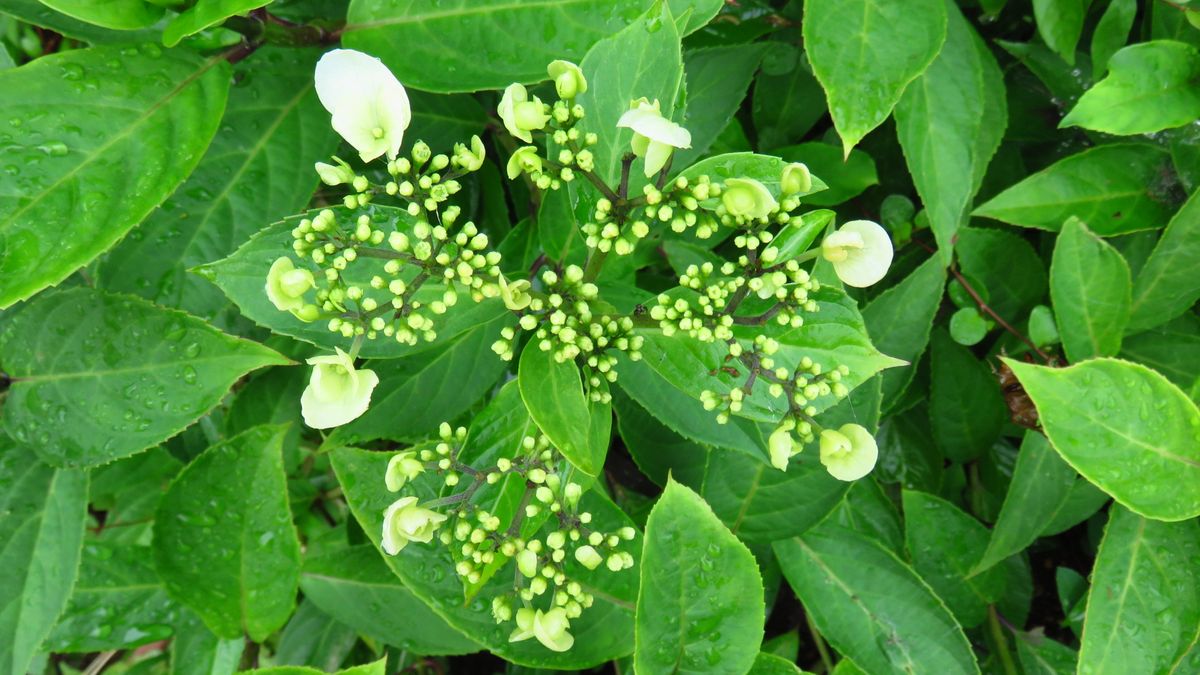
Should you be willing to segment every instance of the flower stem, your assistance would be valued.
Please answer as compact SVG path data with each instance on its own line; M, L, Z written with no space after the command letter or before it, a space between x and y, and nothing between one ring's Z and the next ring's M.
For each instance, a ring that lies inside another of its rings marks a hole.
M1019 673L1013 660L1000 624L999 616L994 605L988 605L988 619L989 629L997 651L1001 664L1006 675L1016 675Z

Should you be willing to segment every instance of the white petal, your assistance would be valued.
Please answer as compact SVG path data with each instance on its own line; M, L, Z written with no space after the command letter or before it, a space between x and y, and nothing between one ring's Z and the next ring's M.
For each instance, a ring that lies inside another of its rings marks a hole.
M354 390L339 400L327 401L321 399L312 381L304 391L301 399L302 415L307 426L318 429L331 428L345 424L361 416L369 407L371 394L378 382L378 377L372 370L358 370L357 374L357 385Z
M398 153L405 131L411 120L411 106L404 87L379 59L353 50L334 50L324 55L317 65L315 76L317 93L322 103L331 114L333 127L359 152L364 161L370 161L384 154L393 157ZM378 128L384 133L378 139L373 132Z
M652 110L635 109L625 112L618 121L617 126L633 129L637 133L655 141L669 145L676 148L691 148L691 133L686 129L674 123Z
M891 241L885 229L873 222L864 220L849 221L841 227L839 231L856 233L862 237L863 245L862 249L847 249L848 256L846 260L834 264L837 275L845 284L856 287L866 287L875 284L885 276L893 259L893 249Z

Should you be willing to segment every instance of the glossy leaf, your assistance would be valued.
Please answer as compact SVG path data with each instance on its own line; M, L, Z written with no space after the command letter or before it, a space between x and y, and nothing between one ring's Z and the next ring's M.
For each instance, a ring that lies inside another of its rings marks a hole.
M275 662L281 666L311 666L322 672L336 671L339 665L347 656L358 640L358 636L354 630L325 613L306 597L300 603L281 633L274 655Z
M991 218L1015 225L1057 231L1066 220L1073 216L1085 222L1097 235L1106 236L1162 227L1171 213L1169 186L1163 179L1169 176L1170 155L1154 146L1138 144L1112 144L1099 146L1068 157L1010 187L975 210L972 215Z
M1091 0L1033 0L1033 8L1039 33L1045 42L1069 64L1075 64L1075 49L1083 29L1084 21Z
M978 359L966 348L954 342L945 331L938 330L932 336L931 365L930 423L934 438L945 456L956 461L965 462L984 454L998 438L1007 419L1007 411L999 385L989 367Z
M903 492L903 507L905 519L905 540L914 568L946 604L964 628L974 628L986 619L988 606L997 600L1004 588L1003 570L994 570L971 576L971 567L984 551L988 538L987 530L981 523L951 503L933 495L907 490Z
M576 645L567 653L550 652L535 641L509 643L512 624L496 625L490 610L492 598L511 589L511 570L506 581L504 571L486 584L473 600L464 603L463 582L453 573L453 562L447 548L435 542L429 545L414 544L405 548L401 555L385 558L386 563L410 590L453 627L477 640L482 646L508 660L532 667L587 668L632 652L633 614L637 582L635 573L613 574L603 566L593 572L568 561L569 574L588 590L604 589L603 595L597 593L595 605L570 624ZM383 479L389 454L342 448L332 452L332 463L354 515L371 541L378 546L385 508L398 497L386 489ZM585 493L580 508L592 511L597 529L612 530L630 523L613 504L592 492ZM442 484L433 477L423 476L405 488L405 493L425 501L436 497ZM489 434L508 434L509 427L515 423L517 440L529 421L518 416L501 424ZM516 453L520 442L515 442L498 455L511 457ZM641 544L640 537L627 548L637 558ZM474 429L470 436L483 444L487 444Z
M208 449L185 468L172 483L158 509L154 533L154 562L170 596L196 612L216 635L230 639L244 634L259 642L282 626L293 612L300 568L300 548L288 504L286 480L282 460L282 441L287 428L261 425Z
M20 443L31 445L46 461L63 466L95 466L145 450L177 434L218 403L236 380L249 371L268 365L288 365L290 361L262 345L226 335L197 319L177 311L160 308L140 299L106 294L82 287L43 295L24 306L9 319L0 339L0 361L15 380L5 402L3 426Z
M91 0L41 0L48 6L78 20L115 30L129 30L149 27L159 20L164 12L162 6L143 0L108 0L102 3Z
M906 361L911 365L882 371L882 399L886 404L897 398L915 377L917 362L927 345L935 316L940 306L946 279L946 270L937 257L931 257L901 281L874 298L862 310L863 321L875 345L883 352Z
M571 361L560 363L555 360L553 352L541 350L535 341L530 341L521 354L518 375L521 396L532 418L551 441L576 468L591 476L599 475L607 452L611 426L611 407L591 400L584 391L578 367Z
M752 115L755 129L758 135L758 148L766 152L794 141L805 135L827 112L824 92L814 76L806 60L798 60L789 72L778 74L761 71L755 79L752 100Z
M48 651L85 653L129 648L169 638L172 634L178 608L168 597L156 573L149 547L109 545L90 542L84 547L79 569L80 575L67 606L46 643Z
M903 672L976 673L980 671L962 629L942 602L909 566L881 545L857 533L836 526L824 525L806 534L776 542L773 547L786 577L823 637L840 652L870 673Z
M205 60L188 51L166 51L152 44L140 47L101 47L63 52L0 73L0 89L23 94L0 101L0 116L17 125L25 145L6 152L6 161L23 166L0 172L0 234L6 242L0 263L0 307L5 307L61 280L114 244L175 189L195 167L216 130L225 105L230 69L219 56ZM66 111L56 115L45 114L47 109ZM61 236L68 226L72 236Z
M115 30L105 28L79 20L51 8L39 0L6 0L0 12L35 26L48 28L65 36L94 45L113 44L125 44L147 42L156 42L159 38L160 32L152 27L132 30Z
M1029 546L1066 505L1076 480L1076 472L1058 455L1044 436L1031 430L1025 433L1009 488L984 552L971 572L978 573L988 569Z
M1200 266L1200 191L1197 191L1173 217L1144 265L1134 280L1132 311L1129 327L1131 331L1142 330L1162 324L1180 315L1200 298L1200 286L1191 272Z
M184 38L221 23L230 17L244 14L270 3L272 0L208 0L194 5L172 18L163 31L163 43L172 48Z
M764 607L753 599L763 595L762 580L753 554L730 533L698 494L670 479L648 518L640 565L641 581L636 615L634 666L642 674L689 672L741 672L749 669L757 656L763 635Z
M1091 43L1091 56L1093 72L1096 77L1102 76L1108 68L1110 57L1126 44L1136 16L1138 5L1137 0L1110 0L1094 31Z
M1077 471L1128 508L1147 517L1169 521L1182 520L1200 515L1200 412L1195 403L1160 374L1136 364L1113 359L1095 359L1062 369L1035 366L1008 359L1008 363L1037 407L1044 428L1053 446Z
M595 43L637 22L649 4L636 0L539 0L535 2L513 2L509 0L453 0L434 5L420 0L353 0L350 5L344 37L346 46L380 57L407 86L431 92L461 92L503 88L513 81L532 83L547 79L546 66L551 60L564 59L579 62ZM703 26L721 7L719 0L670 0L671 15L680 19L686 18L685 34Z
M1200 117L1200 94L1194 85L1200 77L1200 50L1186 43L1161 40L1130 45L1113 54L1108 64L1109 72L1107 77L1088 90L1061 123L1062 127L1075 126L1117 135L1127 135L1152 133L1190 123Z
M1050 291L1059 331L1066 356L1072 363L1099 356L1113 356L1118 353L1129 315L1132 284L1129 267L1119 252L1094 234L1080 221L1071 218L1063 226L1056 243L1050 270Z
M1164 376L1182 390L1187 391L1200 379L1200 318L1190 314L1184 314L1172 322L1123 339L1121 357L1149 366Z
M940 53L927 70L908 87L896 107L897 133L916 187L921 197L944 261L949 262L955 237L983 180L987 168L1003 137L1008 115L1002 74L992 53L963 16L955 3L946 1L947 37Z
M688 51L684 56L684 68L686 75L687 106L682 123L692 135L692 148L676 151L672 160L673 166L681 169L690 166L697 159L706 155L709 148L740 107L765 51L762 44L721 46Z
M1147 519L1114 505L1101 543L1092 575L1079 657L1079 672L1112 673L1165 672L1190 645L1200 624L1200 571L1194 563L1200 552L1200 524L1195 521L1165 523Z
M176 623L176 636L171 640L170 675L233 675L238 669L245 643L244 637L225 639L219 638L208 630L200 619L191 612L185 609Z
M327 159L337 145L327 114L317 101L312 84L312 69L318 55L314 51L264 47L234 68L241 83L231 89L222 124L204 158L184 184L104 258L99 269L99 284L106 289L136 294L211 319L229 304L218 288L186 270L228 256L261 227L303 209L318 181L312 163Z
M987 292L987 304L1001 316L1009 320L1028 311L1045 296L1048 281L1045 265L1035 249L1023 238L1006 230L972 227L959 230L956 252L962 272L969 279L984 286L979 292Z
M805 46L816 77L825 90L832 118L847 154L864 136L887 118L909 84L926 70L938 54L946 37L947 21L944 0L806 0L802 27Z
M8 439L0 438L0 563L5 571L0 577L0 597L5 598L0 613L0 670L10 673L24 673L67 604L78 575L87 506L88 480L86 472L74 469L56 469L43 464L31 451L14 446Z
M1071 675L1076 672L1078 657L1077 651L1043 635L1018 634L1014 639L1019 662L1027 675Z

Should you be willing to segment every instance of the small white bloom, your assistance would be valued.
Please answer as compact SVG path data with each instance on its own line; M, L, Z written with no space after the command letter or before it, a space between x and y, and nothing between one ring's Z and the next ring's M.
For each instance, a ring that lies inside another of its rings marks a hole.
M843 481L851 481L859 479L870 473L875 466L878 456L878 446L873 436L861 425L851 423L844 425L838 430L826 429L820 433L820 460L833 477Z
M422 543L430 542L434 533L447 516L431 510L420 507L417 503L419 499L410 496L402 498L390 505L385 512L382 537L382 548L390 555L396 555L411 541Z
M617 124L618 128L629 128L633 130L632 149L636 155L645 159L644 173L647 178L661 171L676 148L691 148L691 136L689 131L683 127L662 116L659 103L656 99L653 103L643 98L632 102L630 110L623 114Z
M822 243L822 256L833 264L837 275L845 284L855 287L866 287L875 284L885 276L893 259L893 246L886 230L878 224L868 220L856 220L845 223L835 232L826 237Z
M569 621L565 609L560 606L546 611L523 608L518 610L516 614L517 627L510 636L509 642L519 642L535 636L540 643L552 651L565 652L573 646L574 638L568 631Z
M276 308L282 311L297 311L304 307L303 296L307 291L315 286L314 276L310 270L296 268L292 260L285 256L275 260L268 272L265 288L268 298Z
M529 100L528 92L524 86L518 83L513 83L506 88L497 109L498 114L506 128L511 135L528 143L532 142L531 131L543 129L551 118L545 112L543 103L536 96Z
M796 443L791 431L795 425L794 421L788 420L774 431L768 438L769 455L772 466L782 471L786 471L790 459L796 452Z
M379 59L354 50L338 49L326 53L316 65L315 86L320 102L332 116L332 127L358 151L363 161L368 162L386 154L389 159L396 158L402 144L404 133L411 121L411 107L405 88Z
M394 455L389 462L385 474L385 483L389 491L400 491L406 482L414 479L424 471L424 464L418 459L415 451L406 451Z
M371 369L356 370L350 356L338 348L336 354L319 356L308 359L307 363L314 366L310 380L301 397L302 415L308 427L319 429L329 428L345 424L362 415L368 408L372 392L379 381L378 377Z

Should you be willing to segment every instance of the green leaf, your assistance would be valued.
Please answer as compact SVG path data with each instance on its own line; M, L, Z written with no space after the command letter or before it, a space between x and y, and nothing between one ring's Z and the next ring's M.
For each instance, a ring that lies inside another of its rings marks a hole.
M934 439L944 455L954 461L967 462L984 454L999 437L1007 418L1007 409L998 382L988 366L975 357L968 349L954 342L946 332L939 329L932 337L931 362L930 421Z
M922 199L944 262L949 262L955 235L962 224L1005 130L1008 115L1003 77L994 56L953 2L947 1L947 37L940 53L927 70L908 87L896 107L897 134L915 185Z
M1074 483L1065 502L1054 518L1042 527L1040 536L1046 537L1061 533L1088 519L1100 510L1111 499L1107 494L1083 477L1078 477Z
M300 567L300 548L288 505L287 489L282 460L282 443L287 427L259 426L207 449L177 476L160 502L154 533L155 565L171 597L189 606L219 637L232 638L245 634L258 643L284 625L294 608Z
M305 596L326 613L353 628L365 636L395 647L426 655L463 654L477 651L479 646L450 626L407 589L385 564L378 551L371 545L361 545L305 559L300 584ZM369 607L370 611L364 614L363 607Z
M1137 0L1111 0L1096 26L1091 43L1091 57L1094 78L1103 76L1108 68L1111 56L1127 43L1136 16L1138 5Z
M238 307L246 318L277 333L300 339L331 351L337 346L348 352L354 340L328 330L326 322L304 323L290 313L278 310L269 300L264 289L266 274L275 260L290 253L293 239L291 232L303 218L315 216L316 210L289 217L260 231L227 258L201 266L195 271L217 285ZM395 358L410 355L446 344L469 329L508 313L498 298L476 303L465 298L435 322L437 337L433 342L421 342L414 346L383 338L363 341L360 354L363 358ZM352 222L362 213L374 217L373 226L386 232L397 231L410 233L414 222L404 209L389 206L371 205L365 210L349 210L339 206L332 209L340 222ZM370 277L382 270L382 260L360 258L343 276L368 290ZM424 303L442 298L446 286L436 283L425 283L413 296ZM391 300L391 296L381 293L374 297L381 303ZM403 274L415 276L416 272L410 269Z
M933 495L906 489L903 493L903 508L905 519L905 540L914 568L944 602L964 628L972 628L985 622L988 606L997 600L1004 588L1003 570L996 569L972 576L971 567L979 559L987 545L988 531L983 525L953 504Z
M141 0L41 0L45 5L76 19L92 24L115 30L130 30L150 27L164 15L163 6Z
M325 675L325 671L305 666L284 665L244 671L240 671L248 675ZM387 671L386 657L373 662L336 671L335 675L385 675Z
M512 589L511 568L502 571L484 585L475 598L465 603L463 583L454 572L454 563L447 548L436 541L430 544L414 544L405 548L402 555L385 557L386 563L414 595L450 624L502 658L525 666L575 669L588 668L631 653L633 640L633 613L637 582L636 573L612 573L604 566L592 572L568 559L568 575L597 597L594 605L570 623L576 646L566 653L550 652L535 641L508 642L513 624L497 625L491 614L491 599ZM353 513L366 535L378 546L385 508L398 497L385 488L383 477L390 454L342 448L332 452L332 463ZM593 512L595 527L606 532L629 524L629 520L613 505L593 490L584 494L580 508ZM435 498L444 484L435 476L425 475L405 487L405 495L417 496L422 502ZM518 437L527 427L528 417L517 416L490 433L508 434L508 425L516 425L515 433ZM638 558L641 544L640 536L626 549ZM499 455L512 458L520 444L514 442ZM482 443L479 431L473 428L468 437Z
M1200 267L1200 191L1196 191L1173 217L1134 282L1132 312L1129 327L1130 331L1144 330L1164 323L1183 313L1200 298L1200 285L1195 282L1194 270Z
M205 60L187 51L164 51L153 44L140 47L106 47L69 51L38 59L23 67L0 72L0 90L23 92L0 103L0 115L19 129L28 145L6 151L6 158L24 168L0 172L0 233L6 244L0 267L0 307L5 307L63 279L115 243L168 196L195 167L216 130L224 107L231 72L220 56ZM47 108L71 110L70 125L46 113ZM63 237L61 227L47 227L47 223L70 224L70 237Z
M976 291L986 292L988 305L1001 316L1010 321L1028 311L1044 297L1047 289L1047 275L1045 264L1027 240L1009 231L971 227L960 230L955 251L963 274L974 283L980 283L985 287Z
M989 569L1032 544L1048 523L1052 522L1066 505L1077 476L1075 470L1059 457L1045 437L1033 430L1027 430L1023 439L1010 485L986 548L971 573L978 573Z
M875 479L864 479L852 483L846 497L832 515L832 522L853 530L882 544L897 555L904 555L904 532L896 506Z
M777 199L781 196L780 186L783 170L790 163L778 157L745 152L738 152L711 156L693 165L680 174L690 180L706 174L716 181L722 181L730 177L751 178L763 183ZM794 196L805 197L829 188L819 176L813 175L811 188L808 192L800 193Z
M353 629L326 614L306 597L300 603L281 633L274 655L275 662L282 666L313 666L323 673L335 671L357 642L358 636Z
M802 30L805 47L815 75L827 94L829 109L846 154L869 132L884 121L900 99L906 87L929 67L941 49L947 33L947 18L944 0L805 0Z
M86 653L114 649L125 649L169 638L172 634L177 607L168 597L154 568L149 547L112 545L90 542L83 548L80 573L66 609L60 617L45 646L48 651Z
M1019 661L1026 675L1073 675L1077 668L1078 655L1075 650L1042 635L1033 635L1029 633L1017 633L1015 640Z
M774 357L777 366L793 369L806 356L827 370L840 365L846 365L850 371L841 381L852 390L883 369L904 365L902 361L880 353L870 341L854 301L841 291L824 285L814 296L820 310L805 317L804 325L797 329L788 329L772 335L781 345ZM699 401L701 391L710 390L725 396L732 388L744 386L745 375L734 376L720 368L725 365L727 346L720 343L705 343L680 333L667 337L656 331L645 330L642 354L644 363L673 385ZM757 387L745 399L739 416L761 422L777 423L786 411L786 401L771 396L765 387ZM811 404L819 414L836 402L831 395L815 399ZM735 329L735 336L747 343L760 329L745 330Z
M434 353L427 352L403 358L367 362L363 367L374 369L381 381L373 393L370 407L362 416L332 432L326 444L330 447L384 438L411 442L431 436L441 423L454 420L487 393L509 366L489 348L500 336L500 330L514 323L512 315L500 317L474 327L450 344Z
M874 160L865 152L853 150L844 159L841 151L834 145L822 142L811 142L775 149L774 153L788 162L802 162L827 185L828 189L806 197L803 203L821 206L832 206L848 201L879 181Z
M546 65L554 59L579 61L593 44L637 22L649 3L638 0L540 0L533 2L513 2L509 0L452 0L434 5L420 0L351 0L344 37L345 46L379 56L407 86L431 92L462 92L502 88L512 82L533 83L547 79ZM719 0L671 0L671 14L680 18L690 11L685 33L701 28L721 7ZM600 83L584 67L592 86Z
M814 76L806 59L797 59L796 65L788 72L774 75L761 70L755 80L752 99L752 116L760 150L767 151L787 144L805 135L827 112L824 92Z
M318 54L312 50L264 47L234 68L241 85L232 87L222 124L205 156L185 183L102 260L98 273L100 285L107 289L135 294L211 319L229 304L221 292L210 283L186 272L189 268L226 257L266 223L277 221L306 207L317 182L312 163L329 158L338 141L314 92L311 73Z
M764 586L753 554L727 530L700 496L670 479L664 491L649 515L640 564L641 581L636 616L634 666L639 674L670 673L743 672L751 668L763 639L764 605L754 599L762 597Z
M1108 236L1161 227L1171 214L1169 185L1163 185L1163 177L1171 175L1170 154L1154 146L1141 144L1113 144L1099 146L1065 158L1005 190L975 210L972 215L991 218L1015 225L1057 231L1066 220L1073 216L1085 222L1097 235Z
M1122 342L1121 357L1152 367L1182 390L1187 391L1200 379L1200 318L1190 314L1184 314L1172 322L1133 336L1127 336Z
M1200 93L1196 86L1200 79L1200 49L1185 43L1162 40L1131 45L1120 50L1111 57L1108 76L1089 89L1060 123L1060 127L1075 126L1117 135L1128 135L1152 133L1190 123L1200 117Z
M138 30L111 30L75 19L51 8L38 0L6 0L0 8L0 14L6 14L31 25L48 28L65 36L95 45L102 44L126 44L146 42L156 42L159 38L160 32L152 27Z
M241 15L270 3L273 0L207 0L194 5L172 18L163 31L163 43L169 47L173 47L186 37L222 23L225 19L237 15Z
M56 469L41 463L31 451L14 446L8 439L0 437L0 565L4 571L0 576L0 597L5 598L0 614L0 670L7 673L26 673L34 656L67 604L78 575L87 509L88 477L84 470Z
M619 118L629 110L631 101L642 97L659 101L663 117L681 122L676 106L680 103L684 78L680 36L664 5L661 9L664 15L655 15L656 4L653 9L616 34L601 40L589 50L580 65L590 85L587 91L577 97L577 102L585 108L587 115L578 125L581 133L595 132L600 142L590 147L594 157L594 172L610 186L619 184L622 156L631 151L632 129L615 128ZM641 161L631 170L630 189L639 192L644 181ZM542 67L552 58L563 58L559 55L544 59ZM577 16L578 8L572 8L571 13Z
M222 639L212 634L198 617L184 608L176 625L175 635L171 641L170 675L232 675L238 668L244 647L244 638Z
M749 675L804 675L804 672L793 662L780 656L764 652L760 652L757 656L748 674Z
M448 152L455 143L467 142L472 135L482 135L488 123L488 113L472 95L439 95L413 90L408 92L412 108L411 132L406 136L404 148L409 149L418 140L425 140L433 149Z
M942 602L909 566L880 544L857 533L836 526L824 525L803 535L775 542L773 547L786 577L820 632L837 650L869 672L979 673L979 668L962 629Z
M697 159L706 155L709 148L739 109L752 79L765 53L764 44L751 44L720 46L688 51L684 56L687 104L684 119L680 122L691 132L692 148L674 151L673 166L680 169L688 167Z
M1200 524L1195 521L1164 523L1144 518L1114 505L1099 549L1092 575L1079 657L1079 672L1165 672L1190 645L1200 622L1200 570L1195 563L1200 554Z
M225 335L203 322L180 312L160 308L135 297L108 295L84 287L45 294L27 304L10 317L0 339L0 362L14 381L6 399L3 427L18 443L31 445L47 461L60 466L95 466L145 450L175 435L215 406L241 376L262 366L291 364L289 360L259 344Z
M1119 352L1123 334L1129 319L1132 283L1129 267L1119 252L1089 230L1084 223L1072 218L1065 223L1057 239L1050 269L1050 291L1058 328L1066 356L1072 363L1099 356L1114 356Z
M552 351L542 351L535 340L527 344L520 357L518 380L521 396L532 418L551 441L576 468L591 476L598 476L607 453L611 429L611 406L590 400L584 391L579 369L573 361L557 362Z
M1085 17L1091 0L1033 0L1033 7L1039 33L1045 42L1069 64L1075 64L1075 50L1082 31Z
M1200 412L1195 403L1160 374L1136 364L1113 359L1095 359L1062 369L1035 366L1006 359L1038 410L1042 424L1053 446L1078 472L1128 508L1146 517L1169 521L1182 520L1200 515Z
M946 279L946 270L937 257L931 257L900 282L874 298L862 311L862 318L874 344L883 352L907 361L910 365L882 371L882 400L886 405L895 400L909 385L916 373L916 365L928 342L934 318L940 306Z

